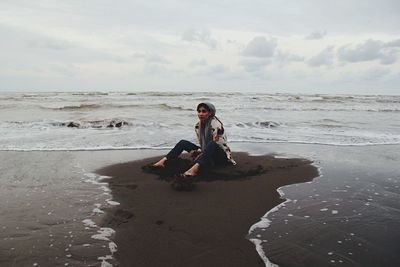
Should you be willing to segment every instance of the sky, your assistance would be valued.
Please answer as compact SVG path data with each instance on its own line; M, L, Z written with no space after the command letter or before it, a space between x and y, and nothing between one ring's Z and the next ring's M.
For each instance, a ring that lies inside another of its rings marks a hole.
M201 0L156 0L0 0L0 92L14 91L226 91L280 93L329 94L379 94L400 95L400 0L291 0Z

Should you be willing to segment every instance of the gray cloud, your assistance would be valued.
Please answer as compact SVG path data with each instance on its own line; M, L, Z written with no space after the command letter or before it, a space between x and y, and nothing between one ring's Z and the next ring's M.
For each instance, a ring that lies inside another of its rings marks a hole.
M199 76L213 77L219 79L223 79L230 78L232 75L230 68L222 64L218 64L216 65L212 65L198 71L195 73Z
M328 66L332 65L334 56L334 46L329 46L323 50L319 53L307 61L308 65L314 67L318 67L324 65Z
M340 60L350 62L355 62L368 61L378 59L382 56L381 51L383 44L381 41L369 40L368 39L365 43L357 45L355 48L351 48L350 44L339 48L338 51L338 56Z
M400 39L396 39L398 40L394 40L386 43L385 46L386 47L399 47L400 49Z
M239 65L243 67L246 72L256 72L263 71L265 66L269 65L273 63L286 64L292 62L299 62L304 61L304 57L302 57L298 55L287 52L279 51L279 50L275 52L274 51L274 55L270 57L247 57L239 61Z
M188 65L192 67L195 67L204 66L208 65L207 61L204 59L200 59L198 60L192 60L191 63L190 61Z
M71 44L67 41L63 40L52 40L41 38L43 39L37 39L30 42L30 45L32 48L49 50L58 51L65 50L71 48Z
M400 40L396 40L389 42L385 43L381 41L369 39L363 43L356 46L347 45L343 46L338 49L338 57L340 61L353 63L356 62L361 62L377 60L382 64L387 65L395 63L397 60L397 47L400 47Z
M287 52L278 51L276 58L278 61L283 62L300 62L305 60L305 58L299 55L294 54Z
M238 63L244 68L246 72L258 72L263 70L265 66L271 64L272 62L273 61L269 58L245 58L247 59L243 59Z
M242 55L248 57L268 58L274 56L277 45L277 43L276 39L271 39L267 40L265 37L261 36L257 36L252 40L250 41L242 52Z
M192 42L196 41L204 44L208 46L212 49L216 48L218 43L217 40L211 37L211 32L208 30L203 30L189 29L185 31L184 31L182 35L182 40Z
M167 69L162 65L151 64L147 64L143 66L143 72L144 74L152 76L155 75L163 74L167 72Z
M146 63L165 64L170 64L171 62L163 57L157 54L153 53L135 53L132 58L136 58L145 60Z
M49 64L48 69L48 71L59 75L66 76L71 76L71 77L79 75L79 68L71 64L57 63L53 64Z
M1 56L0 65L1 88L39 88L51 90L55 88L71 89L76 88L124 88L131 89L133 80L139 83L144 90L150 88L177 88L183 81L179 79L171 79L171 73L179 69L179 77L188 77L186 90L198 87L212 89L221 82L221 77L242 76L241 87L238 82L226 83L227 88L239 87L246 91L254 85L253 81L258 75L275 79L276 90L284 90L292 85L294 91L310 87L310 79L326 88L340 88L340 83L332 83L342 72L349 72L351 62L357 62L362 69L378 64L392 72L373 83L362 83L350 75L348 86L361 93L366 88L387 88L398 94L399 75L391 79L398 72L400 40L397 34L400 23L400 5L398 0L382 0L378 8L376 0L329 1L311 0L285 1L285 6L279 1L255 1L251 4L245 0L219 1L174 1L120 0L117 5L105 0L65 1L61 2L44 0L31 1L21 0L1 0L0 5L1 14L0 31L1 40L0 45ZM376 40L381 36L394 36L387 42L383 41L374 48L365 45L364 35ZM325 30L329 33L330 44L335 45L335 49L319 51L320 41L310 41L327 37ZM280 39L272 40L267 36L283 37L288 47L296 47L297 55L292 54L296 50L280 51ZM189 61L203 57L223 65L210 65L200 61ZM300 55L316 50L314 57L305 59ZM135 58L131 57L135 50L149 52ZM193 78L193 72L207 71L206 75ZM328 70L324 68L316 69L308 66L332 66ZM294 70L303 73L296 77L290 76ZM258 84L263 91L266 84L264 80ZM227 69L233 62L238 62L238 66ZM288 65L304 60L305 64ZM338 51L339 46L343 48L340 59ZM343 40L349 40L350 45L344 46ZM209 48L219 50L197 52ZM180 62L187 62L186 67L181 67ZM159 79L150 79L157 73ZM69 78L76 73L76 79ZM379 73L371 74L376 78ZM213 34L218 32L218 39ZM303 39L298 43L300 35Z
M391 72L387 69L381 68L372 68L363 73L363 79L370 80L378 80L383 78L389 75L390 73Z
M224 73L229 72L229 68L222 64L218 64L218 65L209 66L211 67L205 72L203 73L206 74L211 74L215 75L216 74L220 74Z
M383 54L381 58L380 59L380 63L384 65L389 65L395 63L397 60L397 55L395 51L391 50Z
M310 34L311 35L306 36L306 39L311 40L316 40L324 38L327 34L327 32L325 31L315 31Z

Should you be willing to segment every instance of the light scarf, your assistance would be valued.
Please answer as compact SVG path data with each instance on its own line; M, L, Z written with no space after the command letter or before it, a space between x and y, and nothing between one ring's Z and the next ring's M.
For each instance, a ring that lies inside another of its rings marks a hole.
M211 141L212 141L211 128L211 118L212 120L211 116L207 121L203 123L201 121L199 127L200 137L200 141L199 139L201 149L203 152L207 144Z

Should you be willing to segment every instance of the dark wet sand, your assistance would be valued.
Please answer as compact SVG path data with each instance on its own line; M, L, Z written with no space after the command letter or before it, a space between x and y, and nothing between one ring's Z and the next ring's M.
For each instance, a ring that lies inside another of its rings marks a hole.
M203 178L209 181L198 180L194 191L174 191L167 182L159 179L157 175L144 172L141 167L159 158L153 158L114 165L98 170L99 174L112 176L109 182L114 200L122 203L118 207L109 210L104 225L117 230L114 240L118 246L118 251L115 255L121 266L265 266L252 243L246 239L250 226L257 222L269 210L283 201L276 190L281 186L309 181L318 175L317 169L304 159L278 159L271 156L250 156L244 153L235 153L235 159L239 165L219 169Z

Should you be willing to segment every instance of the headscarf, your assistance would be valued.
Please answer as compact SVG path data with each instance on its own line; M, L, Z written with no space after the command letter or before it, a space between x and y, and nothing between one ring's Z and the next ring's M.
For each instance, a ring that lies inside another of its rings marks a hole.
M198 103L197 110L198 110L200 106L205 106L209 108L210 114L209 118L204 123L202 122L199 123L199 127L200 137L199 139L201 150L204 151L205 147L209 142L213 140L212 138L211 127L211 120L215 117L216 111L216 109L214 105L208 102L203 102L199 104Z

